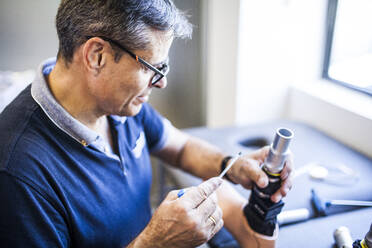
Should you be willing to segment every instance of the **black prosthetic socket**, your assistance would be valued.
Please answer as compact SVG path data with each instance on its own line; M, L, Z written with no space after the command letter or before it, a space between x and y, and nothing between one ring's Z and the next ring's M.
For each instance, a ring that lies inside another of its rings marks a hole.
M256 232L268 236L272 236L275 230L276 225L277 221L277 216L281 211L282 207L284 206L284 202L282 201L275 203L270 200L270 196L274 193L280 188L281 184L280 175L272 175L265 171L269 178L269 184L266 188L261 189L254 185L248 204L244 207L244 213L249 224L252 229Z
M288 147L290 142L293 137L293 133L291 130L284 128L279 128L276 132L273 142L270 147L270 149L262 167L263 170L269 178L269 182L268 186L262 189L254 185L252 191L249 202L244 209L244 213L250 227L256 232L268 236L273 236L276 227L277 217L284 205L282 201L275 203L271 201L271 197L281 186L281 181L280 174L284 167L285 161L289 152Z

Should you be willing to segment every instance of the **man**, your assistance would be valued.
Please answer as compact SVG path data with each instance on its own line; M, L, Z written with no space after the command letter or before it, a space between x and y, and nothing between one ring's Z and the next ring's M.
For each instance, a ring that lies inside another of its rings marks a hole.
M62 0L56 18L59 46L57 60L51 59L43 63L35 80L2 112L0 120L0 193L0 247L194 247L207 241L225 224L243 246L256 244L243 217L241 207L246 202L224 185L216 192L223 181L215 178L220 172L222 163L226 163L225 154L215 147L198 139L190 137L175 128L146 103L154 87L165 88L167 84L166 75L169 71L168 52L174 37L187 37L191 35L191 26L181 12L168 0L112 0L108 1L74 0ZM183 196L174 191L170 193L151 217L149 200L151 181L150 153L179 168L207 180L199 186L188 189ZM228 173L229 179L250 189L252 181L263 187L269 182L259 167L269 151L265 148L240 158ZM288 192L291 185L288 179L292 163L288 161L282 173L283 185L270 199L277 201Z

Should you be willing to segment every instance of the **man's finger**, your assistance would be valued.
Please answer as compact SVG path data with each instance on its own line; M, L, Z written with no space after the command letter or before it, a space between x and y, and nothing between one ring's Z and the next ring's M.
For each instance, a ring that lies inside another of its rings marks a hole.
M219 218L218 216L217 219L215 219L216 223L216 224L215 226L213 222L214 227L213 225L212 227L213 229L211 230L211 234L209 238L210 239L223 227L224 223L223 219L222 218L222 212L220 209L220 214L221 214ZM216 217L212 217L214 218L216 218Z
M259 164L256 160L248 158L246 160L245 158L245 163L242 167L242 169L241 173L246 175L246 176L252 180L261 188L267 186L268 182L268 178L261 168L260 168Z
M198 186L196 187L192 187L188 192L178 199L183 202L184 206L189 209L197 208L200 204L212 194L219 186L223 181L223 180L217 177L214 177L202 183Z
M207 217L206 221L208 225L214 228L217 224L219 222L222 220L222 215L223 215L222 211L220 207L217 207L214 212L213 212Z
M251 153L250 152L250 157L254 159L260 161L258 162L263 163L265 159L268 155L270 148L270 146L266 146L264 147L263 147Z
M283 181L280 189L271 196L271 200L274 202L278 202L281 198L285 197L290 190L292 186L292 182L289 177L287 179Z
M224 224L224 221L221 219L217 224L212 231L211 235L209 239L210 239L219 231L220 231Z
M217 207L217 197L216 193L212 193L209 197L200 204L195 210L198 211L199 214L203 221L206 221L208 217L214 213Z
M293 158L291 154L287 159L285 163L285 165L281 173L281 179L283 180L287 179L287 178L291 173L293 169Z

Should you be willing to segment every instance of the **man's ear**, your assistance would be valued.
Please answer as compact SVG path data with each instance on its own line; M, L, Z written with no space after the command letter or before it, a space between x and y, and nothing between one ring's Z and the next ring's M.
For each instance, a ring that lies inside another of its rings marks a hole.
M83 58L84 64L87 70L91 72L95 75L98 75L105 65L107 61L108 50L109 48L107 42L106 42L100 38L96 37L94 37L85 42L83 46Z

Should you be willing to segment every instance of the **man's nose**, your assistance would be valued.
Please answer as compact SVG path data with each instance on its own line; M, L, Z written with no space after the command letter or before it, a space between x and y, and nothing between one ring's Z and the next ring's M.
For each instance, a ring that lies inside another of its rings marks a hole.
M152 87L161 88L165 88L167 85L167 79L168 78L164 77L163 78L153 85L152 86Z

